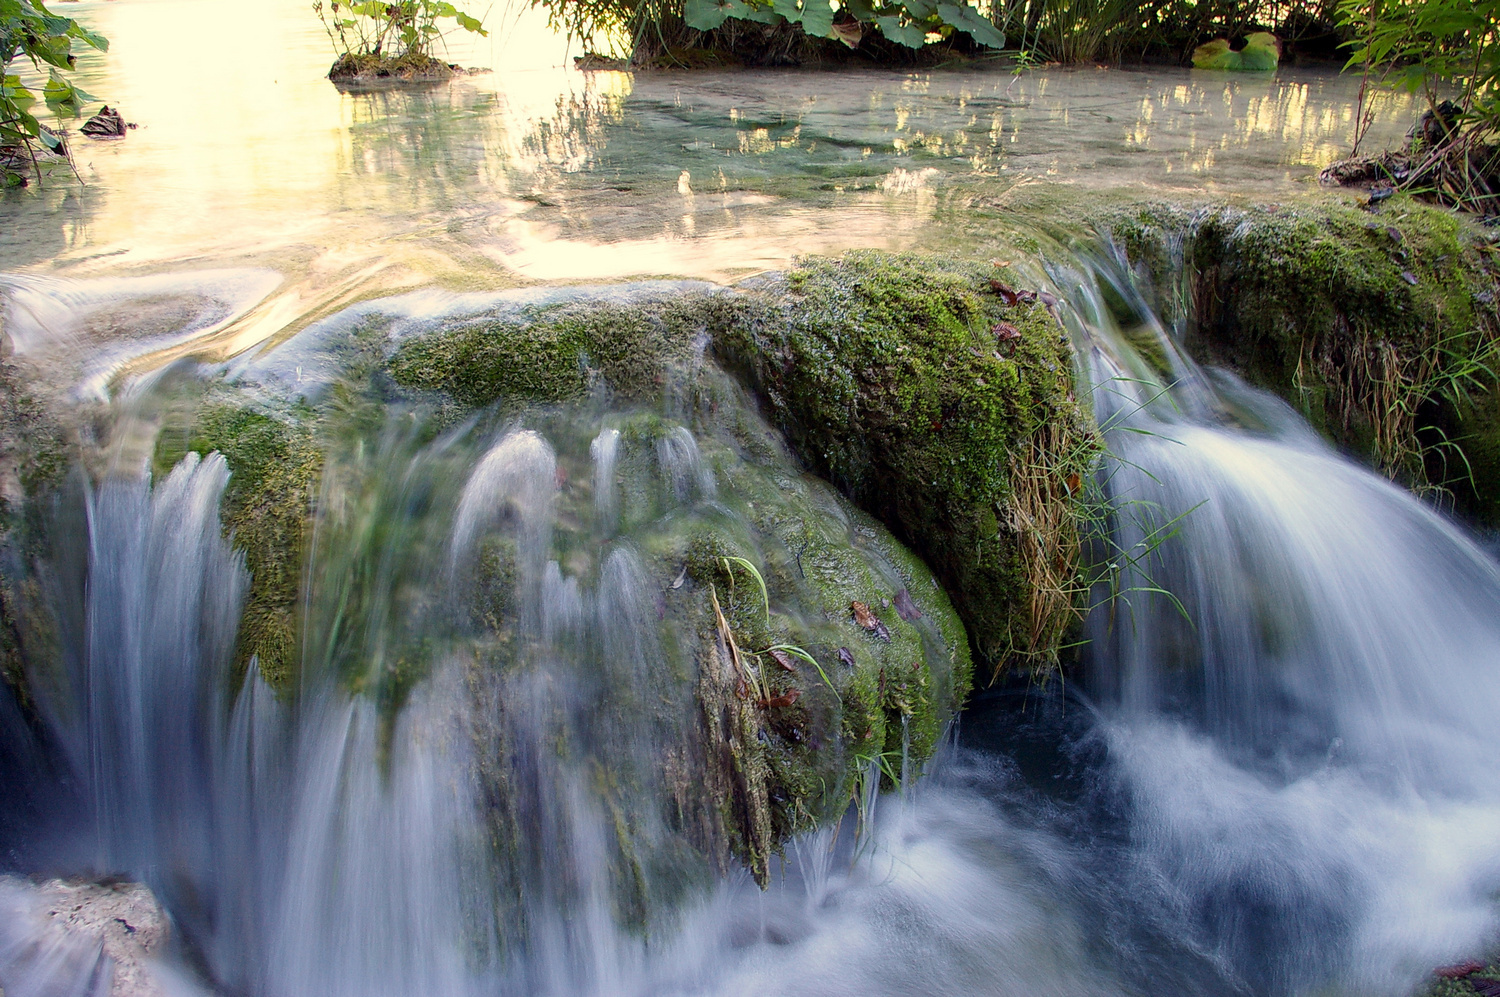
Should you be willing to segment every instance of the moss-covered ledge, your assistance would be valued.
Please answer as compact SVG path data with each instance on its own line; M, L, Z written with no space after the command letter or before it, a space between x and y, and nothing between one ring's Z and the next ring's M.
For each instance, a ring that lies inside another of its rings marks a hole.
M222 454L231 472L220 509L225 535L244 556L251 581L237 636L232 690L237 688L253 657L265 682L282 694L294 684L299 651L301 584L314 501L324 459L307 421L275 418L249 407L219 402L198 410L192 426L162 431L153 456L153 469L160 479L188 452Z
M1110 215L1100 221L1160 292L1163 314L1183 321L1185 345L1198 359L1228 367L1288 400L1331 440L1419 491L1450 493L1460 509L1486 525L1500 523L1500 392L1496 391L1500 259L1496 259L1496 233L1448 212L1398 196L1371 211L1336 199L1294 206L1183 208L1155 204Z
M993 284L1002 272L986 263L860 251L835 259L805 259L787 273L759 283L753 305L715 340L727 364L745 374L800 457L917 551L942 580L966 625L979 662L994 675L1010 668L1039 674L1054 666L1064 634L1075 619L1079 549L1074 493L1098 451L1090 417L1072 394L1072 357L1068 340L1043 303L1034 299L1007 304Z

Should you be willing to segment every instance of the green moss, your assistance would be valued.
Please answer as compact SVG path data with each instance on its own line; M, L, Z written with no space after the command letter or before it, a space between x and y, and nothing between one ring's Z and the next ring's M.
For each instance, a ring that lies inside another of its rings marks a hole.
M1500 520L1500 435L1494 414L1498 296L1492 237L1458 216L1397 197L1373 213L1336 201L1294 208L1214 209L1193 214L1158 205L1113 216L1105 223L1157 286L1172 289L1182 269L1187 285L1161 302L1168 312L1186 309L1188 347L1201 359L1231 367L1293 403L1323 434L1418 489L1450 489L1464 506L1487 523ZM1169 249L1185 234L1187 239L1181 258Z
M1044 667L1054 661L1066 620L1038 634L1027 621L1034 594L1024 559L1009 524L1016 463L1028 461L1044 428L1069 439L1089 435L1089 419L1071 396L1071 359L1066 338L1041 304L1007 307L988 289L992 269L933 257L856 252L837 259L810 259L761 289L771 303L722 334L719 349L754 382L798 456L890 527L937 571L964 621L978 657L995 671L1021 663ZM1019 338L998 341L995 326L1003 320L1020 333ZM1083 464L1091 450L1077 451Z
M167 472L186 451L222 454L231 472L221 511L225 532L243 555L252 580L237 639L236 672L241 675L253 656L264 679L279 692L289 689L295 677L299 627L298 598L309 528L309 519L323 459L307 428L295 422L284 422L248 408L220 405L203 409L183 442L166 433L159 440L153 462L159 475Z
M531 403L577 399L598 382L622 400L640 400L659 394L665 385L668 365L692 358L695 339L710 327L720 325L735 308L723 295L686 294L669 300L631 305L566 306L541 312L532 322L468 325L404 343L389 363L391 377L403 387L446 392L465 405L480 407L504 398Z

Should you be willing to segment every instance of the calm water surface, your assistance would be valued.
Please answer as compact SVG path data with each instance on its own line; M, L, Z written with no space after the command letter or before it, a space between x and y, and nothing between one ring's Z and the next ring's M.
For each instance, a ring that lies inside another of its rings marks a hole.
M68 10L112 39L111 52L82 58L80 81L140 126L121 141L75 140L84 187L60 181L0 199L0 273L53 300L66 280L69 317L37 320L66 337L101 300L162 293L160 284L79 287L72 281L215 270L266 270L279 280L245 280L263 293L215 291L226 311L191 337L193 350L221 357L287 334L355 300L423 284L472 289L669 274L723 280L782 266L795 254L860 247L982 247L1014 218L1074 218L1095 192L1288 199L1315 191L1315 173L1345 149L1357 80L1292 68L1264 78L1175 70L1052 69L1016 75L994 66L923 72L582 72L571 68L569 47L534 14L493 16L491 38L454 38L451 59L492 72L417 91L344 95L323 78L332 54L320 24L301 0L231 6L206 0L84 0ZM1382 97L1371 140L1398 139L1416 112L1410 98Z

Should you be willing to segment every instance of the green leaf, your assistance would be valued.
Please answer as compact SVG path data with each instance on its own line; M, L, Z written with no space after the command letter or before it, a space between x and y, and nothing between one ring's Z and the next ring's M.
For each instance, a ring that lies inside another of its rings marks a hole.
M887 39L910 48L919 49L925 44L926 28L918 24L902 25L899 16L880 16L873 19L880 31Z
M782 18L769 3L762 4L749 0L746 4L747 10L745 14L741 15L742 19L764 24L773 25L781 22Z
M828 0L803 0L803 7L801 15L801 24L806 34L813 37L831 37L833 33L832 29L834 12Z
M975 41L990 48L1001 49L1005 47L1005 35L996 26L967 3L954 3L944 2L937 5L938 16L946 23L969 34Z
M684 9L684 21L690 27L696 30L705 31L717 28L729 17L744 17L748 10L747 5L740 0L685 0Z

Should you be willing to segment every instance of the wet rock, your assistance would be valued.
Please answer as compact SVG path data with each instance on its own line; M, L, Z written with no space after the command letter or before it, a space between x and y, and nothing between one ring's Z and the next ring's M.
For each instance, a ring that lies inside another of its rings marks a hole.
M170 935L169 919L150 890L142 884L116 881L67 881L55 879L38 884L10 877L0 879L0 987L6 995L88 995L92 997L165 997L147 963L162 951Z
M83 134L97 138L111 138L124 137L128 126L119 111L106 105L96 114L85 122L80 130Z

